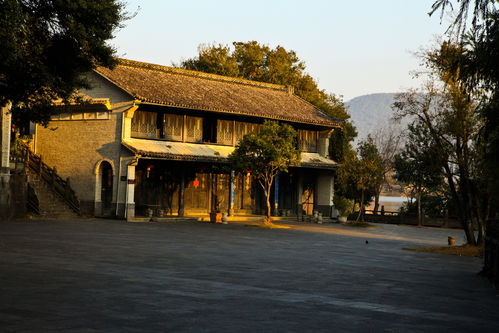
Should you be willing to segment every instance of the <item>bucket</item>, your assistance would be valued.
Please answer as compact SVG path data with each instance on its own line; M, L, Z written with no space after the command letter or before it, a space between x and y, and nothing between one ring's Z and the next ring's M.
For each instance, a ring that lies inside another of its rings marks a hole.
M451 236L449 236L448 239L448 245L450 246L454 246L455 244L455 238Z

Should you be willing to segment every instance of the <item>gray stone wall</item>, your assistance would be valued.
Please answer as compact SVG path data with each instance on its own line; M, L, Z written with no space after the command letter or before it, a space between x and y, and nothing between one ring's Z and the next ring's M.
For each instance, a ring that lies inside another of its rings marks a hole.
M333 206L334 186L334 176L332 171L324 171L319 173L317 177L316 190L317 192L316 197L317 201L316 205L316 209L325 216L331 216L331 210Z
M51 167L56 167L58 174L64 178L70 178L71 185L81 202L85 213L93 214L92 209L96 194L96 182L99 163L103 160L110 162L113 167L113 187L113 202L116 202L116 188L119 181L118 176L119 159L121 147L121 113L111 113L110 120L91 120L51 121L46 128L38 125L36 131L35 149L37 154L41 155L44 162Z

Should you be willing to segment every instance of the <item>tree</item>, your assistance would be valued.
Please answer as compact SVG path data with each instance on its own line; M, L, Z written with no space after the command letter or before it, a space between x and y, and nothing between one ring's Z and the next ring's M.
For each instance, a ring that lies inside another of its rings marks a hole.
M359 221L363 216L365 203L370 201L374 193L376 184L383 178L382 171L382 160L372 138L369 135L366 140L359 143L358 148L358 153L354 152L350 152L345 158L344 162L338 171L339 192L343 197L354 199L355 202L359 203L359 212L356 221Z
M472 25L473 28L477 28L481 22L487 19L490 15L494 13L497 0L456 0L460 5L454 20L449 27L449 31L452 32L458 36L463 36L467 31L467 23L470 6L473 2ZM446 11L446 8L450 8L451 12L454 9L453 0L438 0L433 3L432 8L429 14L430 16L439 10L441 14L440 17L442 19Z
M422 200L423 194L432 190L443 184L443 179L441 169L441 165L438 161L439 152L426 127L418 123L409 125L406 143L403 151L395 155L393 161L393 167L395 171L395 178L399 181L404 183L413 189L416 195L418 225L422 225L423 212L422 211Z
M203 44L198 47L198 57L194 59L187 59L182 62L181 66L187 69L209 73L235 77L239 75L239 69L235 58L230 53L230 48L221 44L215 45L207 45Z
M486 177L483 182L489 194L495 201L499 200L499 181L496 176L499 172L499 12L497 0L456 0L460 5L455 19L449 28L450 36L455 37L463 51L454 54L450 61L439 64L448 70L457 73L457 79L467 86L469 90L481 91L481 96L478 107L478 111L483 122L480 132L483 158L481 165L483 169L482 177ZM448 7L452 12L454 0L439 0L434 3L430 15L436 11L440 10L442 15L447 12ZM466 23L470 14L470 8L474 8L471 14L472 29L467 29ZM495 208L495 214L499 211Z
M429 80L421 90L410 90L397 96L394 107L399 117L411 116L415 118L414 123L424 129L428 140L432 140L432 158L434 163L438 163L441 171L445 179L453 200L458 210L458 215L464 230L469 244L476 244L473 223L477 224L479 231L479 243L483 241L484 226L483 215L479 210L476 200L480 195L474 191L474 176L472 172L473 161L477 158L477 152L475 148L481 123L478 116L476 100L478 97L463 84L458 78L458 69L450 71L448 66L441 66L449 60L449 55L461 52L460 46L447 43L443 43L441 48L433 52L427 52L426 60L432 72Z
M81 76L99 64L110 68L115 64L114 49L106 42L113 37L113 33L128 16L124 12L124 4L116 0L90 1L86 0L68 1L49 0L45 1L23 0L2 0L0 4L0 73L0 106L4 106L8 102L12 103L12 112L29 120L45 123L49 120L52 110L49 105L56 99L70 100L76 88L88 87L88 82Z
M287 172L289 167L299 164L300 159L300 155L299 151L296 147L296 131L289 125L267 120L261 125L258 133L251 133L244 136L239 143L234 151L229 157L229 162L232 168L239 172L246 172L250 170L262 188L266 199L266 216L265 223L271 223L271 208L270 200L271 194L271 189L276 175L283 172Z
M273 49L254 41L249 42L234 42L232 52L230 47L222 44L206 45L200 46L199 51L196 57L182 61L178 66L183 68L217 74L238 77L258 81L283 85L293 86L297 95L317 107L330 116L337 119L346 120L343 129L335 132L332 137L330 147L330 156L341 163L345 152L351 149L349 143L357 135L354 126L348 121L350 117L340 97L333 94L329 94L323 90L319 89L315 80L305 72L306 67L293 50L289 51L280 45Z
M111 67L115 64L114 49L106 42L113 37L113 33L128 16L123 12L124 4L116 0L103 0L99 1L79 0L72 1L54 0L39 1L31 0L1 0L0 8L0 112L12 112L14 120L33 121L47 124L54 110L51 106L54 100L62 99L67 102L72 99L82 102L74 93L76 89L89 86L83 75L99 65ZM0 216L7 206L8 211L10 193L9 174L0 169ZM2 150L7 150L7 161L9 154L6 143ZM11 132L8 128L7 138L9 142Z
M395 155L399 152L401 140L401 133L393 126L391 127L386 127L379 130L373 135L373 141L377 148L381 161L381 173L382 177L377 178L378 182L374 185L374 204L373 213L376 214L379 207L379 198L384 185L386 184L390 184L389 174L393 169L393 162Z

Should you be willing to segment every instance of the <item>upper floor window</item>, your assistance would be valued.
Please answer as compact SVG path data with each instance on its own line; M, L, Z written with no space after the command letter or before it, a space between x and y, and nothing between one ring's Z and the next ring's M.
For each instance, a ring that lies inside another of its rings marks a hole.
M234 125L234 121L230 120L217 120L217 142L218 144L227 145L233 145Z
M163 114L163 137L168 140L173 141L183 141L183 121L184 115L168 114Z
M185 142L189 142L198 143L203 141L203 118L199 117L186 116L185 119Z
M298 130L298 136L299 148L301 151L308 152L317 152L317 147L318 137L319 133L317 131L307 130Z
M235 145L241 140L244 135L254 132L258 132L258 124L252 123L242 122L230 120L217 120L217 143L225 145Z
M254 123L238 122L236 120L235 125L235 142L236 144L242 139L244 135L255 132L259 131L258 130L259 125Z
M159 138L159 131L157 121L157 113L153 112L140 111L136 111L132 120L131 129L131 133L132 137L145 138Z
M132 137L152 139L161 139L173 141L199 143L204 142L232 146L236 144L245 135L249 133L258 131L259 124L242 122L231 120L223 120L212 117L196 117L178 114L162 113L143 111L136 111L132 120Z

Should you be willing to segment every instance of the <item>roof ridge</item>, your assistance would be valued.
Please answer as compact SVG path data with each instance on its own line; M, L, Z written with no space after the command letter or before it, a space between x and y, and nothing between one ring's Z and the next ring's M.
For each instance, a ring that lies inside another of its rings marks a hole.
M258 81L256 81L240 78L232 77L216 74L202 72L174 67L155 64L120 58L116 58L118 61L118 65L136 68L141 68L169 73L203 78L212 80L232 83L264 88L283 91L288 92L288 87L284 85L275 84Z

